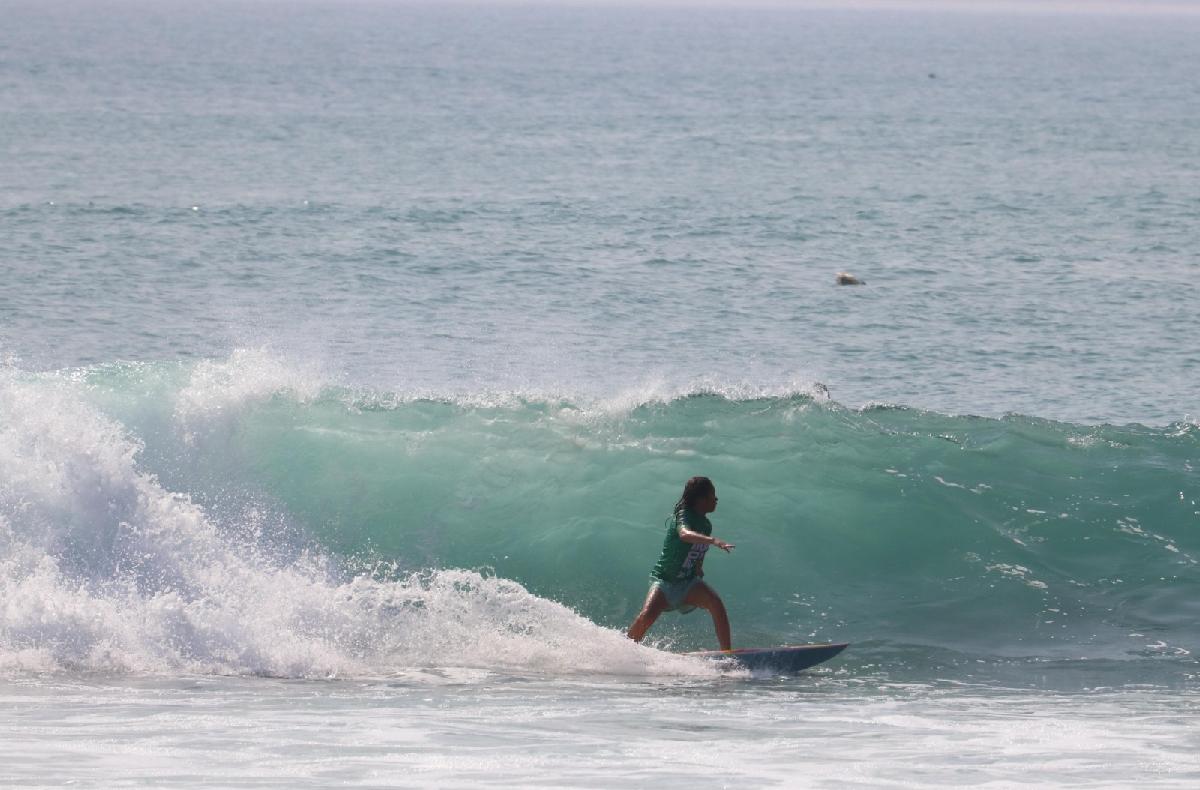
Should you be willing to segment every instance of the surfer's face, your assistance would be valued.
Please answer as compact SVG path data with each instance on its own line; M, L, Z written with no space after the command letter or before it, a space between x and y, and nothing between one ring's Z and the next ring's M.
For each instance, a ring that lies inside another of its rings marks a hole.
M714 512L717 506L718 499L715 490L706 496L701 497L696 500L696 508L701 514L705 514Z

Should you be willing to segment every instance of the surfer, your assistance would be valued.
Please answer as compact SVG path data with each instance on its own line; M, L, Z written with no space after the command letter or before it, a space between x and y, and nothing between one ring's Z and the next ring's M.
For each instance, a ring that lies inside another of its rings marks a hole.
M708 610L712 616L720 648L727 651L731 649L730 628L726 610L719 596L703 579L703 565L705 554L711 545L730 553L735 546L712 536L712 525L706 515L715 511L718 500L714 485L708 477L689 478L668 522L661 556L651 572L651 587L642 609L628 630L629 639L640 642L649 628L664 611L687 613L698 607Z

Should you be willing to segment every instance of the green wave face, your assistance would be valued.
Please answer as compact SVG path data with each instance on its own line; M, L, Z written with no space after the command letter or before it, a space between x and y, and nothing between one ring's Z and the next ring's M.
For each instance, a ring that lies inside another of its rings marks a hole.
M709 551L705 577L727 603L738 645L854 641L846 660L878 665L1034 661L1086 660L1193 667L1200 613L1200 487L1196 473L1200 428L1188 422L1159 428L1072 425L1016 416L993 420L888 407L851 410L803 395L743 398L701 393L582 406L559 400L511 397L409 398L325 386L296 371L265 371L261 359L241 369L236 359L218 365L113 366L65 375L6 374L0 406L10 424L0 435L12 476L0 491L9 589L38 597L30 579L54 571L46 585L82 612L145 606L162 629L180 627L162 600L176 597L205 616L187 614L189 651L206 655L244 638L212 623L210 610L247 612L238 589L269 590L281 600L304 588L304 611L255 631L269 648L277 629L298 629L326 649L326 632L358 609L326 598L364 574L382 583L431 570L483 570L612 628L624 628L638 610L663 539L664 523L688 476L707 475L716 482L721 506L712 516L716 535L737 545L731 554ZM667 648L711 647L711 625L703 612L664 617L650 635ZM3 624L14 650L68 644L75 620L48 629L31 613ZM395 656L386 607L365 621L355 613L356 643ZM275 583L280 568L310 567L314 558L335 569L341 582ZM525 601L520 622L490 616L488 628L529 633L541 608ZM422 621L422 634L441 633L440 621ZM152 651L162 638L157 631L142 635ZM370 587L370 596L395 596L390 587ZM116 551L121 541L153 552ZM181 514L177 496L199 509Z
M716 481L721 505L712 517L716 535L738 545L733 554L709 553L706 577L725 599L742 644L847 639L939 646L969 654L1109 657L1190 649L1199 612L1196 559L1200 554L1195 427L1083 427L1019 417L996 420L887 408L852 411L798 397L738 401L698 394L613 415L536 402L488 408L422 400L390 406L346 403L329 393L311 404L280 397L246 411L222 436L220 457L235 457L240 475L278 500L323 546L347 557L375 557L408 567L489 567L604 624L620 626L636 613L662 540L663 524L687 477L701 473ZM707 632L703 615L692 615L684 631Z

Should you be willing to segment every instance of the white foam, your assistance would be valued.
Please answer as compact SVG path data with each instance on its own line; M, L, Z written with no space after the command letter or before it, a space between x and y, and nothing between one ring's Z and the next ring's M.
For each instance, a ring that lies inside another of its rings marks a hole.
M136 465L140 446L122 427L86 404L75 383L54 377L31 378L0 370L0 669L249 674L291 677L381 676L415 667L474 667L520 673L714 674L707 663L642 647L554 602L532 595L516 582L465 570L439 570L389 580L347 574L325 556L273 550L270 541L251 544L215 522L190 498L167 490ZM225 404L241 399L226 391Z

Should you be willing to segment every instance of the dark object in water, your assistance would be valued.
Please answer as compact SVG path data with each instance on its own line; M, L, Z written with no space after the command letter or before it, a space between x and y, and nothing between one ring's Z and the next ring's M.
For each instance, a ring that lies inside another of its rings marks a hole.
M866 283L848 272L839 272L836 276L836 281L838 285L862 285Z
M729 651L703 651L683 654L685 655L730 661L738 666L749 670L779 674L789 674L803 670L834 657L847 647L847 643L836 643L766 648L746 648Z

